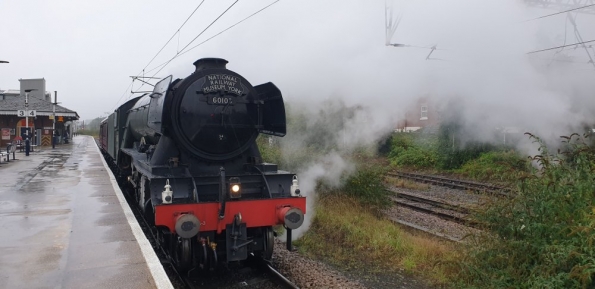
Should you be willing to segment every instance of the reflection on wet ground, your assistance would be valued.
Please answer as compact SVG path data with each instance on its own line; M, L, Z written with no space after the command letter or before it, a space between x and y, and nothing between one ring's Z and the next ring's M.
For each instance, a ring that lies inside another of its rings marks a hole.
M70 144L54 148L43 148L26 157L22 152L16 155L18 160L3 164L0 168L0 288L154 288L153 282L136 241L125 218L92 137L79 136Z

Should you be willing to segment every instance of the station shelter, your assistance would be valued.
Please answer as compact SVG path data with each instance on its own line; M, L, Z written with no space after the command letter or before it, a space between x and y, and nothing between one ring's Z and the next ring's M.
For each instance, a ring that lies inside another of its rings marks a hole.
M31 145L44 146L52 146L52 135L55 133L57 137L57 143L63 143L66 139L71 138L74 131L74 122L79 119L77 112L56 104L54 113L54 105L51 101L51 93L45 93L41 96L32 94L27 96L27 106L25 106L25 95L19 90L0 90L0 129L1 133L0 142L0 147L5 148L10 143L21 139L25 139L27 127L30 133ZM55 114L55 131L54 128L54 116Z

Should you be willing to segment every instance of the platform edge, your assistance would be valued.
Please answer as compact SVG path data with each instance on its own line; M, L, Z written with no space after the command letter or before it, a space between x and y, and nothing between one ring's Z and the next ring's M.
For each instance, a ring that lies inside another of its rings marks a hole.
M129 225L139 245L144 258L150 271L157 288L162 289L172 289L174 288L162 265L154 251L150 243L144 234L139 224L129 206L121 190L120 189L114 176L102 155L96 142L93 141L94 146L99 154L105 168L109 175L110 180L120 204L123 210Z

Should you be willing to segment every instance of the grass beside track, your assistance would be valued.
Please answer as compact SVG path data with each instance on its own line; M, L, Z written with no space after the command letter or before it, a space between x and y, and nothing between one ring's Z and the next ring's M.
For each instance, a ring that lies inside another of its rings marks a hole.
M382 217L376 210L360 204L358 200L348 197L340 192L336 192L328 194L323 194L317 202L316 215L310 229L297 243L302 253L313 258L320 258L340 268L354 272L363 271L367 273L378 273L405 272L413 275L426 277L430 283L437 285L444 285L448 283L454 273L450 271L452 267L448 265L458 258L456 244L445 241L424 236L417 236L402 229L389 220Z

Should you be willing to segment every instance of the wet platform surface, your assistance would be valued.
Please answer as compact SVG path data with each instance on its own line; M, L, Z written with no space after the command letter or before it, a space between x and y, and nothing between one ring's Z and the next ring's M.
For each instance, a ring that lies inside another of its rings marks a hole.
M0 288L163 288L163 276L154 277L156 257L146 258L148 242L137 241L138 230L133 231L121 205L122 199L117 196L111 179L93 139L87 136L76 136L71 144L39 149L27 156L23 153L15 153L18 160L0 164Z

